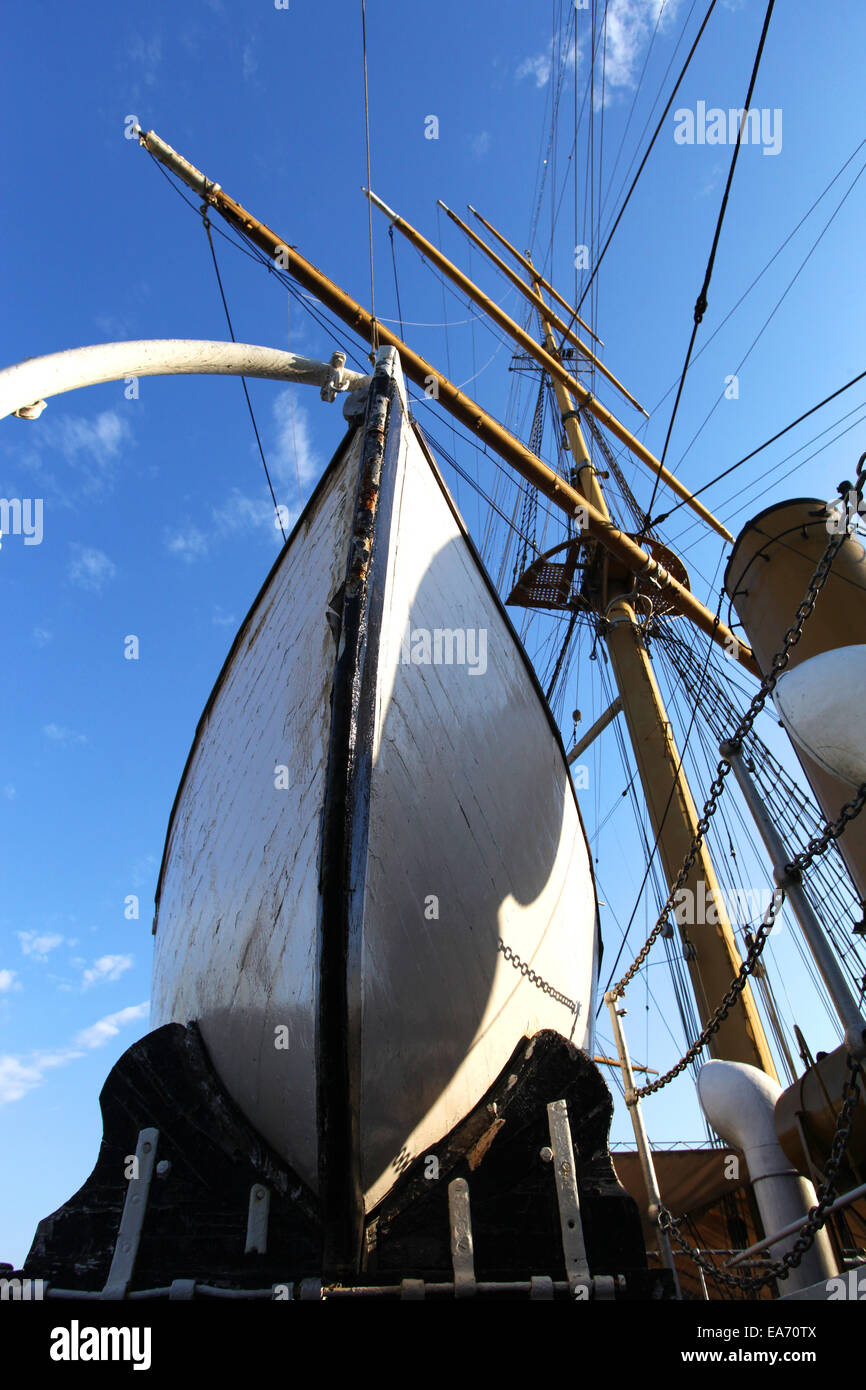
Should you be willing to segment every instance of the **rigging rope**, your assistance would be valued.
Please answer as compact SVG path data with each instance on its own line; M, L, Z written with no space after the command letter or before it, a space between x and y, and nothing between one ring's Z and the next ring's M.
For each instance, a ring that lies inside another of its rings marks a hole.
M744 108L741 112L737 140L733 153L702 286L695 304L693 327L661 456L660 463L664 464L680 403L698 330L708 307L707 297L736 167L742 143L742 136L748 116L769 26L776 0L769 0L747 92ZM661 467L657 472L646 516L648 525L661 477Z
M733 315L740 307L753 290L841 176L866 143L865 136L821 191L741 295L737 301L722 319L696 354L693 361L699 360ZM678 384L675 379L668 389L651 410L650 414L654 415ZM810 251L810 256L820 240L819 236Z
M696 497L713 485L728 476L734 471L760 453L812 415L866 377L866 369L802 414L759 446L691 494L692 498ZM649 524L655 526L667 520L683 506L685 502L679 502L668 511L659 515Z
M393 225L389 225L388 233L391 246L391 250L395 290L399 319L401 333L401 337L405 339L405 329L403 320L397 271L395 245Z
M372 189L370 159L369 111L368 88L366 19L365 0L361 2L364 93L365 127L367 188ZM368 219L371 299L371 357L375 355L379 344L377 323L375 309L373 253L372 202L368 197Z
M287 539L279 506L277 502L249 394L246 379L241 375L241 381L256 440L274 507L276 518L285 543ZM206 233L229 331L232 341L236 340L211 235L211 224L206 212L207 204L202 207L202 222Z
M568 323L567 328L571 328L588 293L597 275L598 271L641 175L688 68L717 1L711 0L710 4L665 108L654 132L649 145L609 235L592 271L590 278ZM567 340L563 336L560 351Z

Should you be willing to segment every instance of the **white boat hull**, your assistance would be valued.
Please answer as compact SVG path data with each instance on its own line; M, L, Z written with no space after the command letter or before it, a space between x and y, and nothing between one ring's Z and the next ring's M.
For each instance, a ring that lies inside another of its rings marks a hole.
M157 897L153 1024L196 1021L222 1082L261 1134L316 1192L328 1183L328 1166L343 1164L362 1208L376 1207L408 1164L447 1134L486 1093L523 1037L547 1028L587 1047L596 960L596 904L588 849L559 736L522 650L436 469L409 421L396 354L385 353L377 369L380 416L357 428L329 468L241 629L198 728L171 817ZM376 438L385 446L371 463Z

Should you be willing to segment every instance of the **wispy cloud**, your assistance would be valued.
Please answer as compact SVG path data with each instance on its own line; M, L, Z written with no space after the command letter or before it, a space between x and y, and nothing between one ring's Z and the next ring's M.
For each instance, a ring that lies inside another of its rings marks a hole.
M283 486L283 490L296 489L298 479L302 490L319 476L322 470L322 461L311 440L308 413L306 408L297 404L291 387L286 387L277 394L273 406L273 416L276 434L276 443L269 461L272 473Z
M675 19L681 0L610 0L607 11L606 41L604 63L604 82L606 88L634 88L638 75L637 68L657 24L660 32Z
M88 547L72 542L71 547L73 554L67 573L71 582L88 591L98 593L116 575L116 566L104 552L94 547Z
M482 157L488 152L490 145L490 136L488 131L483 131L472 139L471 144L472 153L477 157Z
M537 52L521 61L516 70L516 79L532 78L537 88L542 88L550 81L555 59L558 66L562 65L567 69L574 70L576 58L579 62L582 49L581 41L578 36L577 54L573 37L567 38L558 30L552 41Z
M9 801L15 800L17 794L15 785L11 783L6 783L1 790L4 798Z
M85 745L88 741L86 735L52 722L42 727L42 734L52 741L67 746Z
M162 59L162 50L161 37L157 34L149 34L147 38L138 33L133 39L129 47L129 57L130 63L139 69L139 75L146 85L153 86L156 82Z
M112 480L115 464L123 448L132 440L132 431L127 417L116 409L102 411L95 419L66 415L47 420L43 429L42 442L58 450L67 464L76 470L82 479L84 490L91 493L103 491Z
M16 466L21 472L20 483L15 481L11 491L6 483L7 495L31 495L35 492L51 497L52 505L77 510L92 497L110 492L115 480L118 464L134 442L128 411L109 409L92 418L78 415L46 413L36 434L18 436L12 441L4 441L3 450L10 466Z
M13 990L19 990L21 987L17 980L17 972L9 969L0 969L0 994L9 992Z
M550 51L537 54L522 61L516 69L516 78L521 79L528 77L534 78L537 87L541 88L545 86L550 78L552 67L552 57Z
M56 949L64 943L65 939L63 935L56 933L45 933L41 934L35 931L17 932L22 952L25 956L32 956L39 960L44 961L50 952Z
M308 493L310 486L322 474L322 460L312 441L309 419L306 409L295 403L291 388L285 388L277 394L272 407L272 422L266 456L286 532L293 526L298 514L296 503ZM207 555L216 541L241 532L255 532L277 544L283 542L272 500L266 486L257 493L248 494L235 487L221 504L210 508L211 525L205 530L197 524L167 528L162 538L169 553L191 563Z
M188 563L192 563L196 559L206 554L208 549L208 538L197 526L190 526L185 529L171 528L167 529L164 534L164 541L167 551Z
M234 614L228 613L224 610L219 605L215 605L212 614L212 624L218 627L233 627L237 626L237 620Z
M134 963L133 957L126 955L109 955L101 957L95 961L92 966L84 970L82 980L82 989L86 989L97 983L106 982L112 982L118 980Z
M275 513L271 499L263 494L259 497L252 497L242 493L237 489L233 489L230 495L220 507L214 508L212 514L216 531L221 535L228 535L239 530L264 529L272 534L275 530Z
M50 1069L64 1064L76 1057L84 1055L71 1049L61 1053L35 1052L25 1055L0 1054L0 1105L18 1100L42 1083L45 1073Z
M44 648L53 638L53 634L45 628L39 627L35 627L32 632L31 639L34 645L39 648Z
M149 1010L149 1000L106 1016L77 1034L72 1046L54 1051L35 1050L27 1054L0 1054L0 1104L9 1103L20 1099L44 1082L46 1072L86 1055L86 1051L100 1047L118 1035L121 1029L146 1017Z
M132 886L136 888L154 883L159 865L159 860L154 854L148 853L136 860L132 867L131 876Z
M96 1023L78 1033L74 1041L76 1046L90 1049L98 1047L117 1035L122 1027L146 1017L149 1011L149 1000L138 1005L129 1007L104 1017Z
M619 88L634 88L638 75L638 66L657 25L661 33L675 18L682 0L608 0L606 7L606 31L598 43L598 58L596 70L597 102L601 100L602 68L606 101L609 94ZM553 42L521 61L515 70L517 79L532 78L539 89L546 86L552 75L555 60L573 70L575 63L574 42L558 32ZM583 54L580 30L578 40L578 61Z
M242 54L242 73L244 81L249 81L254 75L258 68L258 63L254 55L254 42L251 40L245 44Z

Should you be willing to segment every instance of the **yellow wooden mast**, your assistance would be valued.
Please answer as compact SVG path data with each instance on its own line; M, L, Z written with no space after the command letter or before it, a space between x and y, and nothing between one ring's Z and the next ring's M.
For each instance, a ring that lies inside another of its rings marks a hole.
M606 643L667 885L675 883L696 835L698 816L629 590L607 567L597 612L604 619ZM709 924L682 923L680 929L695 1002L702 1026L708 1022L742 964L708 848L703 841L682 887L692 904L712 904ZM751 990L747 984L737 1003L707 1046L712 1057L751 1064L776 1078L776 1071ZM553 387L578 472L578 486L600 511L608 512L601 482L590 461L568 390L554 380ZM557 351L544 304L539 312L544 346L550 354ZM541 284L536 278L533 288L540 294Z

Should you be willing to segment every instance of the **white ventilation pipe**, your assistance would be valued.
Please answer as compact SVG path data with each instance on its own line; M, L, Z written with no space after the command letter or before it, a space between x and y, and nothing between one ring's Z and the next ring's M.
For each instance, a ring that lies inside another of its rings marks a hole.
M774 1124L774 1108L781 1091L779 1084L765 1073L750 1065L721 1060L712 1060L704 1065L698 1076L699 1099L706 1118L722 1139L743 1152L765 1233L769 1237L802 1218L817 1201L814 1186L792 1168L777 1140ZM829 1237L822 1228L800 1263L779 1286L782 1294L830 1279L838 1273ZM778 1260L793 1247L796 1236L791 1235L773 1244L769 1252L772 1259Z

